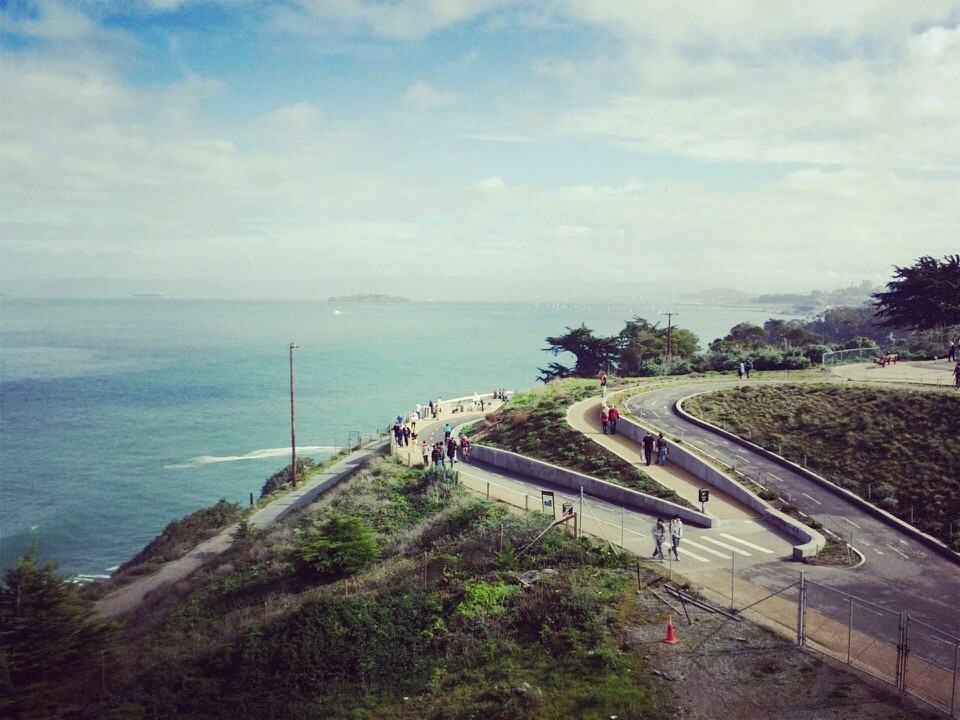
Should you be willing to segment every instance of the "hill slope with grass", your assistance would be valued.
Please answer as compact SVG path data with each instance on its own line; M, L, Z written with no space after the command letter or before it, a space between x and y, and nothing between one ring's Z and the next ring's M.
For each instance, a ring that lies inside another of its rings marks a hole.
M805 463L811 470L908 522L944 542L951 543L950 523L953 522L952 548L960 551L960 457L957 452L960 435L960 397L948 393L823 385L779 385L775 386L748 386L694 397L684 403L685 410L797 463Z
M469 495L451 470L409 468L383 457L374 459L319 501L266 528L235 533L231 548L187 579L153 593L114 635L63 665L30 667L36 658L9 629L17 626L23 599L7 573L0 597L0 705L4 717L133 720L152 718L294 718L410 720L607 719L777 717L781 720L817 720L842 716L854 720L920 720L933 716L798 649L793 642L756 626L690 607L683 621L675 616L680 645L663 644L668 614L674 612L654 589L665 581L664 568L555 528L543 534L552 519L538 513L523 514ZM489 425L517 430L510 442L524 443L520 425L543 440L553 433L530 422L537 404L552 419L581 392L559 385L540 396L517 400ZM81 607L72 607L69 620L43 630L45 641L55 644L85 622ZM35 582L74 593L69 581L49 573ZM43 617L31 616L32 627L43 629ZM8 682L12 677L31 677L31 684Z

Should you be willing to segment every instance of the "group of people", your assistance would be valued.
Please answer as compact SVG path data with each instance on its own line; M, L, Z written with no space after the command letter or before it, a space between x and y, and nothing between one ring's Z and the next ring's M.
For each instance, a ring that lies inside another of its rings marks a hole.
M652 529L651 534L655 543L655 547L652 557L659 559L660 562L664 562L663 544L667 537L668 533L671 541L670 551L678 562L680 561L679 554L679 548L681 539L683 535L683 523L680 515L675 515L667 527L663 518L657 518L656 522Z
M470 443L466 436L460 435L459 443L449 435L447 430L444 442L435 442L432 447L424 440L421 445L421 452L424 466L430 466L432 462L433 466L446 467L448 461L450 468L454 466L458 458L462 461L469 458Z
M656 437L648 430L642 439L642 444L645 461L647 466L650 466L654 451L656 451L656 464L663 466L665 465L667 455L669 454L669 445L662 431Z
M600 418L599 416L603 434L610 434L615 435L617 430L617 425L620 418L619 412L615 406L608 407L605 402L601 404Z
M754 366L752 361L748 356L745 361L738 362L737 369L738 379L743 379L744 375L748 380L750 377L750 373L753 369Z

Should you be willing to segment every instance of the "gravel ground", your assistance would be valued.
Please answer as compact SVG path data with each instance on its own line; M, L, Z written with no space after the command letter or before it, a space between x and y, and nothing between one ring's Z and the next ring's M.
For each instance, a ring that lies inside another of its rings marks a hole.
M781 720L926 720L946 717L908 699L902 700L891 688L811 651L802 651L788 639L766 628L748 621L739 622L689 606L690 625L683 614L673 616L675 636L680 642L674 646L663 642L667 631L667 614L674 612L652 593L646 592L637 599L644 606L663 615L663 624L628 628L623 645L645 655L653 670L674 695L676 703L673 717L685 720L748 720L770 718Z

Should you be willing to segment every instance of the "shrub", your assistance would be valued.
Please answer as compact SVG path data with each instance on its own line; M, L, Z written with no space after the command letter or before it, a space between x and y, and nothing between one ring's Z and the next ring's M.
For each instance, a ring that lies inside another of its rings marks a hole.
M379 557L379 550L373 529L364 521L356 517L337 514L330 517L321 525L299 539L295 546L294 555L298 562L321 574L344 575L356 573L365 568Z

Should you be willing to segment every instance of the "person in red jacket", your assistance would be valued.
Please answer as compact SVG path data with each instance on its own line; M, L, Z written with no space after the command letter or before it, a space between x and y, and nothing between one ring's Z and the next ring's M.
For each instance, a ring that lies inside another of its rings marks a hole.
M620 417L619 413L615 406L609 409L608 415L610 431L610 435L615 435L617 428L617 423Z
M607 410L605 408L601 408L600 415L600 421L602 428L603 434L608 434L608 424L609 418Z

